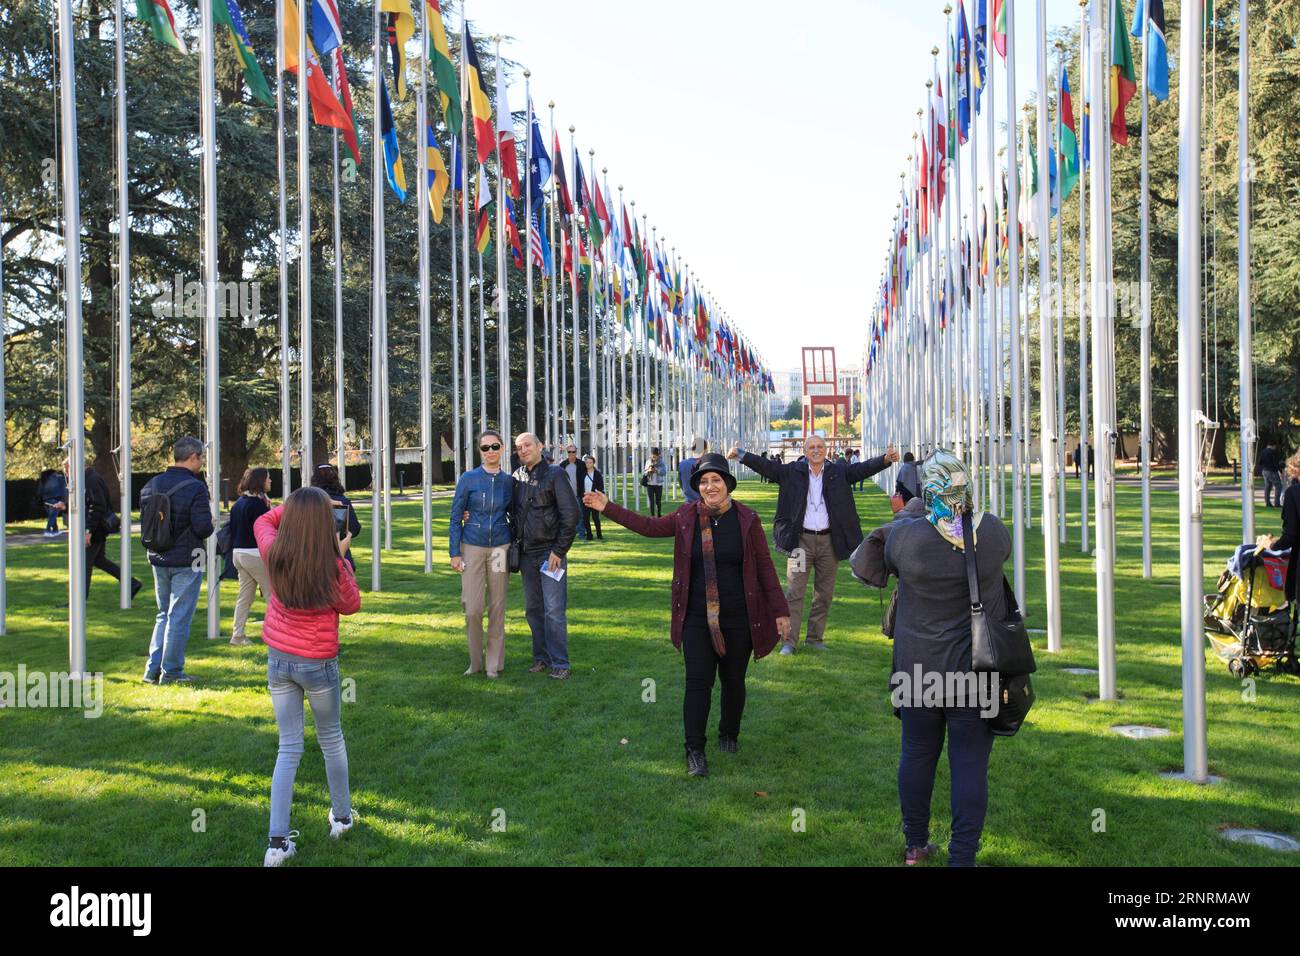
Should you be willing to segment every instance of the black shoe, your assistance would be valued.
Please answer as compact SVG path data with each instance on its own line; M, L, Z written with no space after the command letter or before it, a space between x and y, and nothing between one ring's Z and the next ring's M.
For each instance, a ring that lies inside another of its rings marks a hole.
M688 776L699 777L708 776L708 768L706 759L704 753L698 750L688 750L687 757Z
M134 599L141 589L143 585L141 581L133 578L131 588L131 599L134 600Z
M719 736L718 740L719 750L725 753L738 753L738 740L733 737Z

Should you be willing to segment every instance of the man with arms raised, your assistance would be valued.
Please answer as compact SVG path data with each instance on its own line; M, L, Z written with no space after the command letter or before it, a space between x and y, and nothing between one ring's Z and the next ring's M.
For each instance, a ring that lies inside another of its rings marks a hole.
M806 439L803 459L786 465L742 450L737 442L727 455L779 485L777 511L772 530L776 548L794 559L787 565L786 595L792 622L779 653L789 656L796 649L809 573L815 570L814 597L808 619L805 643L820 650L825 650L824 635L839 562L847 559L863 538L851 485L875 475L900 458L892 444L883 455L845 466L826 459L826 439L814 434Z

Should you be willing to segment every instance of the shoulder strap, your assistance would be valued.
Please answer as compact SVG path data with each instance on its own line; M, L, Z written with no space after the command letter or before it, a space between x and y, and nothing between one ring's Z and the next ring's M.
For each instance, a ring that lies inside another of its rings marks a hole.
M982 603L978 578L974 543L971 525L973 515L964 515L963 527L964 560L968 584L970 602L973 610L982 609Z

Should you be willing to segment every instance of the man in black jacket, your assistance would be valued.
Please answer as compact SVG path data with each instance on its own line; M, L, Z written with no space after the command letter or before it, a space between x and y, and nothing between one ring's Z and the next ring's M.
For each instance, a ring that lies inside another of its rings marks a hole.
M743 451L737 443L727 455L780 485L773 537L777 549L788 555L786 596L790 609L791 625L780 652L783 656L794 653L802 620L804 599L810 570L815 570L814 593L805 640L808 645L824 651L824 634L839 562L847 559L863 538L851 485L881 472L900 457L891 444L884 455L848 465L826 460L826 441L815 434L806 440L802 459L786 466Z
M185 683L194 679L184 671L185 652L190 634L190 627L204 576L206 556L202 542L214 532L213 506L204 482L197 477L204 467L205 446L197 437L184 437L175 442L173 449L174 465L148 481L141 491L141 511L153 495L169 495L173 546L165 552L147 551L153 572L158 608L144 680L150 683Z
M86 558L85 591L89 598L92 570L98 567L120 582L121 576L121 567L106 556L106 540L109 535L119 530L117 518L111 507L108 487L102 476L88 465L85 472L86 532L85 536ZM131 596L133 599L142 586L142 582L132 577ZM70 463L66 460L63 466L65 474L69 469Z
M567 641L567 578L566 557L575 535L579 514L578 501L562 469L542 460L542 446L534 434L525 432L516 437L515 443L521 464L514 474L514 497L511 510L512 536L521 546L520 570L525 594L526 616L532 633L534 663L528 670L533 673L550 672L550 677L559 680L568 679L570 671Z

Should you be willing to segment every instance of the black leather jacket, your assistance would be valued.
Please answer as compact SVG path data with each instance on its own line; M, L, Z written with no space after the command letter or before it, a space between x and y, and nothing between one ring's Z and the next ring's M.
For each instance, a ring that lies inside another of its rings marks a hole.
M563 470L542 460L531 470L522 466L514 472L514 494L511 512L511 522L515 540L520 541L524 552L532 554L553 552L561 557L566 555L574 539L579 515L578 501Z

